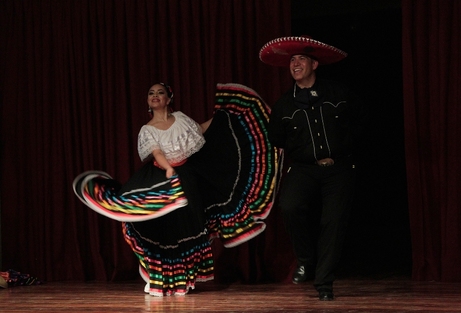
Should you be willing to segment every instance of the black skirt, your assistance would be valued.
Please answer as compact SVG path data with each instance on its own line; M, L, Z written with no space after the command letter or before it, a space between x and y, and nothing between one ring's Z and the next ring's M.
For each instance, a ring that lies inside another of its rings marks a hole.
M85 172L74 180L74 191L80 199L93 210L110 218L123 222L123 229L126 240L139 259L141 274L147 283L145 291L153 295L185 294L190 288L194 288L196 281L206 281L213 278L213 261L210 243L213 238L219 237L225 247L233 247L256 236L265 229L264 220L271 210L276 191L281 153L270 144L266 130L271 110L254 91L247 87L236 84L218 84L213 120L205 134L206 143L201 150L194 154L182 165L175 168L177 176L166 179L164 170L158 168L150 162L146 164L123 185L113 179L106 173L98 171Z

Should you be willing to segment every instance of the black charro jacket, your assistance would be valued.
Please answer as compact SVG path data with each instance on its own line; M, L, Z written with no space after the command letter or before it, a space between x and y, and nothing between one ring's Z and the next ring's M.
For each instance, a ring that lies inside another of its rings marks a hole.
M271 111L269 126L269 138L273 145L284 149L287 156L293 162L313 164L318 160L329 157L336 161L353 156L359 145L364 144L361 137L366 120L366 111L360 101L343 84L317 78L315 83L311 88L301 89L296 85L276 102Z

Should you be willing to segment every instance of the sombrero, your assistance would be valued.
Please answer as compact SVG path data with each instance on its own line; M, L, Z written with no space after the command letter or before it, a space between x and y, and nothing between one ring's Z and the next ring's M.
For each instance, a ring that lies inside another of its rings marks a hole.
M313 39L307 36L294 36L290 37L283 37L272 40L265 44L261 49L259 55L261 61L267 64L275 66L288 66L293 55L302 54L311 57L319 62L319 64L329 64L340 61L347 56L347 53L337 48Z

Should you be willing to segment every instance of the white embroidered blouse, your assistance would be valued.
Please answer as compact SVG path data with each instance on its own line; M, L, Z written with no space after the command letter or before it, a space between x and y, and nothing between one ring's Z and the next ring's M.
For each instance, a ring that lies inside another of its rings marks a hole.
M138 135L138 152L140 157L143 162L148 160L153 157L152 153L154 149L161 149L170 164L178 163L186 159L194 153L201 149L205 142L200 125L192 119L180 111L176 111L171 114L176 118L172 125L166 130L162 130L150 125L144 125L141 129Z

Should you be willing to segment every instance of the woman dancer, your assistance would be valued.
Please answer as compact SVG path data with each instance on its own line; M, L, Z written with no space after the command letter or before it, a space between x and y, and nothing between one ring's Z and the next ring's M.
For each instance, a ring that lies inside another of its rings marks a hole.
M147 283L144 291L154 296L173 295L184 295L191 289L195 289L195 282L213 280L213 260L211 248L211 239L219 237L225 247L233 247L256 236L265 229L264 220L270 212L275 191L279 157L276 149L271 146L266 136L266 128L269 116L269 108L255 92L249 88L238 84L217 84L215 112L212 119L200 125L180 111L172 111L173 91L166 83L156 83L149 90L147 100L152 119L140 129L138 140L138 151L141 159L147 163L123 185L114 180L106 173L98 171L85 172L74 180L74 190L79 198L88 206L99 213L122 222L125 238L140 261L140 273Z

